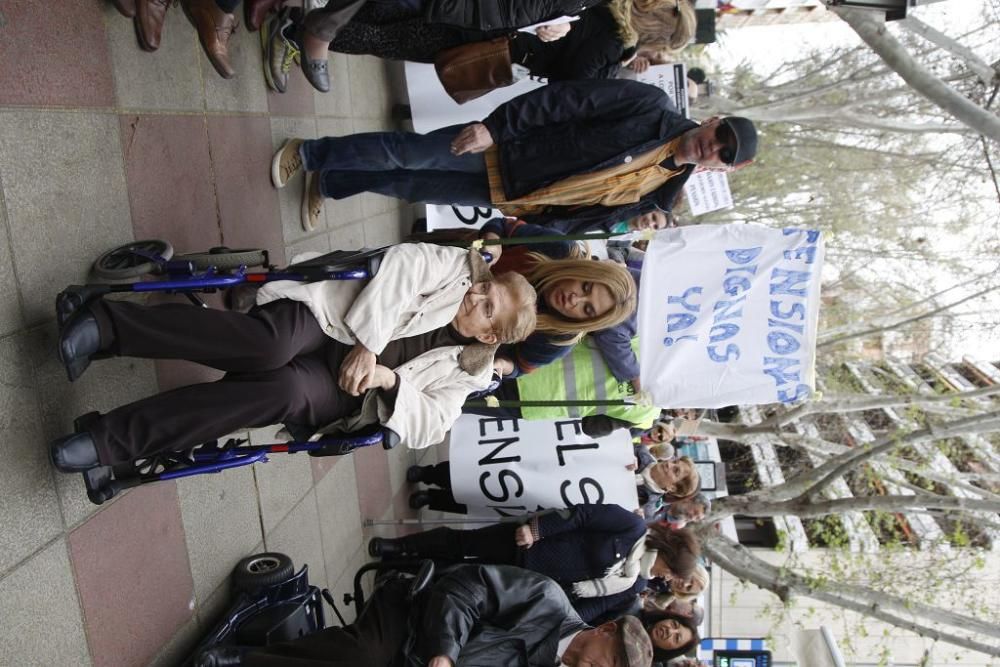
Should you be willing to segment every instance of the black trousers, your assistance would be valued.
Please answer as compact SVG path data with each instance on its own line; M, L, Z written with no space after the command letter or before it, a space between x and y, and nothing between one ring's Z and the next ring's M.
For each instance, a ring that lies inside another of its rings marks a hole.
M422 482L439 487L435 489L426 489L429 499L429 509L438 511L464 514L468 514L468 506L457 502L452 492L450 476L450 464L447 460L432 466L424 466L422 472Z
M412 534L398 539L407 551L420 557L450 561L461 561L471 557L490 564L500 564L521 566L523 562L521 552L513 537L518 526L512 523L499 523L489 525L479 529L461 530L444 527Z
M340 390L337 381L340 363L351 347L327 337L307 306L296 301L278 300L245 314L172 303L150 307L121 302L99 302L92 310L99 322L102 346L124 356L195 361L228 373L221 380L178 388L112 410L90 427L102 465L111 465L149 456L159 452L186 449L241 429L282 423L318 427L355 412L362 401Z
M408 623L409 605L404 598L410 582L403 580L388 582L376 590L355 623L343 628L329 628L293 641L256 650L246 655L241 663L249 667L395 667L402 664L402 649L409 633Z

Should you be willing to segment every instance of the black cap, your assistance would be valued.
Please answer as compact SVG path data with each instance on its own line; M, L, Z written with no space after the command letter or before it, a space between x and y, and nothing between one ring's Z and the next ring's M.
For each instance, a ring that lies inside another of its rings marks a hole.
M733 116L722 118L721 122L729 127L732 131L736 139L737 147L733 164L737 165L753 159L757 151L757 132L753 123L748 118Z

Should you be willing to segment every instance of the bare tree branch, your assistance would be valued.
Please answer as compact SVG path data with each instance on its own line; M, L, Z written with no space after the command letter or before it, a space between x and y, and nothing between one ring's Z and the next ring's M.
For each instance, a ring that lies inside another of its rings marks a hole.
M915 17L910 15L896 23L901 27L928 40L964 61L967 65L984 84L991 85L997 78L999 73L970 49L958 41L939 31Z
M888 31L884 21L879 21L874 18L875 13L838 7L833 10L854 29L866 44L893 70L915 90L977 133L985 135L995 141L1000 141L1000 118L975 104L957 92L919 64Z
M919 604L872 589L844 582L829 581L821 583L809 579L786 568L778 568L753 555L749 550L719 534L706 532L702 534L702 549L711 560L730 573L776 594L785 602L796 594L822 601L878 619L926 637L995 656L1000 656L1000 643L989 644L979 641L979 637L969 637L941 630L928 623L913 619L921 617L988 636L1000 636L1000 628L972 617L954 613L939 607Z

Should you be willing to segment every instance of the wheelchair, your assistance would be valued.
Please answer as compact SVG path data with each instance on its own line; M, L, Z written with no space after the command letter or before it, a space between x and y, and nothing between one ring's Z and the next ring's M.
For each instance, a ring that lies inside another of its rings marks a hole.
M279 552L266 552L245 557L234 567L230 580L234 596L230 605L182 665L198 667L201 653L212 648L226 645L257 647L291 641L324 629L327 625L323 601L328 604L343 627L348 626L329 589L321 589L309 582L307 564L297 572L290 557ZM361 567L354 576L354 594L344 593L343 603L354 605L356 616L360 615L366 601L363 590L363 577L370 572L376 573L375 586L387 578L404 578L408 580L407 601L412 600L431 583L435 573L435 563L429 560L371 562Z
M128 292L183 294L194 304L208 307L196 294L213 292L246 284L256 285L279 280L307 282L323 280L364 280L376 275L387 247L354 251L336 251L283 268L272 266L264 250L214 248L207 252L175 257L169 243L157 239L125 244L104 253L94 263L93 274L110 282L70 286L58 295L56 301L57 322L60 330L74 313L90 301L108 294ZM149 483L209 473L218 473L227 469L267 461L270 454L307 452L311 456L338 456L348 454L358 448L379 445L388 450L398 444L398 437L390 431L376 427L364 432L322 437L314 442L304 439L272 444L251 445L244 439L231 438L222 443L211 441L185 451L171 452L121 465L97 467L82 473L89 501L100 505L126 489ZM74 421L75 432L86 431L88 424L99 417L99 413L89 413ZM247 267L260 265L262 270L250 271Z

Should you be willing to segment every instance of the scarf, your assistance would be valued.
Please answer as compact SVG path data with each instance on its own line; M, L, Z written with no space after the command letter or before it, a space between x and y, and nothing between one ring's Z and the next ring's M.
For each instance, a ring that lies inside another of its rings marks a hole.
M659 553L655 550L646 548L646 539L644 535L633 545L626 558L619 560L610 566L602 578L573 582L572 589L575 596L582 598L604 597L625 591L632 587L640 576L648 580L652 577L651 570Z

